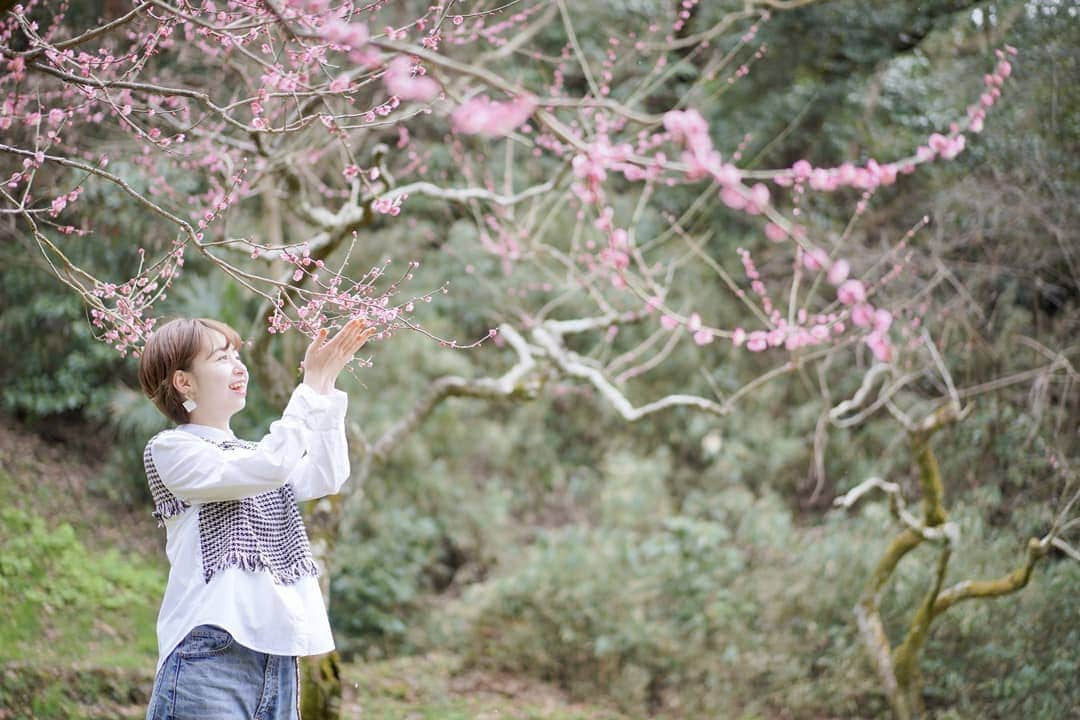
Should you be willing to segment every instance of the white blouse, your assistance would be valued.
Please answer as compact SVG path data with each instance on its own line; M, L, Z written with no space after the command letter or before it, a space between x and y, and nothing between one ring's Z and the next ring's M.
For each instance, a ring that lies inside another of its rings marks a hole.
M290 484L297 502L337 493L350 474L344 423L348 395L338 389L324 396L302 383L293 393L281 419L272 423L266 436L257 445L220 447L212 443L238 440L233 433L199 424L182 424L151 439L147 451L160 480L168 490L189 508L163 520L167 533L166 552L172 566L157 624L159 654L157 669L192 628L205 623L220 626L229 632L239 644L259 652L290 656L319 655L335 648L317 577L309 574L289 583L277 582L267 567L253 571L234 566L217 569L207 581L203 563L199 511L204 504L252 497Z

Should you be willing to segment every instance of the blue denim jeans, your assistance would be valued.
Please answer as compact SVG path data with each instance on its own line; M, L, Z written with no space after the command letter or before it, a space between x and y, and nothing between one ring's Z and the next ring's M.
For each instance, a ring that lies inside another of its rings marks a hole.
M203 625L193 629L167 658L157 674L146 718L150 720L299 720L298 699L298 666L296 658L259 653L236 643L227 630L211 625Z

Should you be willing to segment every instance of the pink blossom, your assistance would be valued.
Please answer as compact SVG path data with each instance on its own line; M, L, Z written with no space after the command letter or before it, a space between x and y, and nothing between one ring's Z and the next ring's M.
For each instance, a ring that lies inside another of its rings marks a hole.
M331 82L328 88L329 92L342 92L348 89L350 82L349 73L342 73Z
M717 182L725 186L733 186L740 182L741 173L733 164L727 163L721 166L714 175Z
M669 315L663 315L660 320L661 326L665 329L672 330L679 326L679 321L675 318Z
M848 280L841 285L838 289L837 296L841 303L850 306L864 301L866 297L865 288L862 282L855 280Z
M614 207L608 206L603 208L594 222L594 227L602 231L610 231L612 228L612 220L614 213Z
M816 343L815 339L807 332L801 328L793 328L786 337L784 345L786 350L793 351L805 346L811 345Z
M742 194L733 186L727 186L722 189L720 193L720 197L724 204L733 209L740 210L746 207L746 200Z
M750 333L746 343L747 349L753 352L760 352L764 350L768 347L767 338L767 334L763 331L755 331Z
M770 195L768 188L762 183L756 183L751 189L751 198L747 209L753 208L754 212L763 212L769 203Z
M455 15L452 20L452 21L455 26L459 26L463 24L464 20L463 16L459 15Z
M850 185L854 182L856 175L856 167L850 162L846 162L841 164L837 170L837 179L840 184L846 185Z
M663 123L665 128L672 136L676 142L681 142L707 135L708 131L708 124L697 110L692 109L683 111L677 110L667 112L663 117Z
M464 103L452 113L451 120L455 131L467 134L480 134L490 136L505 136L524 123L536 108L536 100L530 96L523 95L504 102L492 101L485 96L474 97Z
M779 226L771 222L770 222L765 225L765 234L768 239L774 242L779 242L784 240L787 236L786 232Z
M360 48L368 43L370 38L370 33L366 24L360 23L347 23L336 19L327 23L322 29L322 34L327 40L354 49Z
M792 170L794 173L796 178L803 179L809 177L811 172L813 169L812 165L805 159L800 159L792 165Z
M741 347L746 342L747 334L743 328L737 326L732 333L732 342L735 347Z
M422 102L428 102L435 98L440 92L440 86L432 79L420 74L418 69L408 57L398 56L391 61L386 72L383 77L384 83L391 94L405 100L414 100Z
M688 180L695 181L715 173L721 164L721 155L713 149L704 149L696 152L688 151L683 152L680 159L688 166L686 174Z
M601 261L612 266L618 270L622 270L629 266L629 256L625 252L609 247L601 251L599 255Z
M834 285L839 285L848 278L850 271L850 264L845 259L839 259L832 264L828 271L827 278L830 283Z
M872 352L875 358L881 362L890 362L892 358L892 347L887 338L880 333L874 332L869 335L865 338L865 342Z
M831 191L835 190L839 183L839 176L826 170L818 168L813 171L810 176L810 187L815 190L824 191ZM854 168L852 168L854 179Z
M21 81L25 76L25 58L21 56L16 56L8 62L7 68L12 74L12 79L17 82Z
M367 46L352 50L347 54L350 61L361 67L368 68L374 68L380 66L382 58L380 54L377 50L370 46Z
M695 344L702 346L710 343L714 340L714 335L710 330L702 329L694 333L692 337Z
M893 315L887 310L878 308L874 314L873 323L874 329L876 332L883 333L887 332L893 321Z
M858 303L852 308L851 315L852 322L855 326L865 328L870 327L873 322L874 316L874 308L870 305L866 303Z
M48 121L51 125L56 126L62 122L66 116L66 114L63 110L56 108L53 109L48 112Z
M941 151L941 156L946 159L951 159L957 156L964 148L966 143L966 139L964 135L960 134L955 137L948 145L945 149Z
M629 246L629 237L627 231L622 228L616 228L611 232L610 242L612 247L619 250L626 250Z
M829 262L828 253L820 248L814 248L804 254L803 259L804 267L811 272L815 272L826 266Z
M688 319L687 326L690 331L695 332L701 329L701 319L699 313L692 313Z
M402 194L392 198L388 197L381 197L375 200L372 205L372 209L376 212L393 216L397 216L400 212L400 207L403 200L407 198L407 194Z

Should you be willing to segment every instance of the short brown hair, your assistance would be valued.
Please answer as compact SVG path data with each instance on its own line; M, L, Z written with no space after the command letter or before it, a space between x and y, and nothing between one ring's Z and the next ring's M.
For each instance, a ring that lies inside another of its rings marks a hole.
M216 330L225 336L230 347L238 349L242 343L240 336L232 327L220 321L204 318L178 318L169 321L153 332L146 342L140 356L139 369L139 380L143 393L150 398L161 412L178 424L187 423L191 417L182 404L184 400L173 384L171 379L177 370L189 371L200 349L207 330Z

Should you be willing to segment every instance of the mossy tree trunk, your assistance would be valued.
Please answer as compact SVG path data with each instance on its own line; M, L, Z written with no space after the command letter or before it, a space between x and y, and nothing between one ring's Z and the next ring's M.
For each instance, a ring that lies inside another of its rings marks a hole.
M300 678L301 682L300 695L301 717L305 720L337 720L341 715L342 685L340 671L340 658L336 650L325 655L302 658Z
M300 679L300 699L301 717L305 720L338 720L341 716L342 690L340 656L336 650L327 654L301 658ZM330 594L331 560L336 543L345 499L343 495L334 495L319 500L310 506L307 513L306 523L313 556L321 569L320 586L324 601L329 609ZM365 477L354 472L350 481L361 487Z
M921 518L917 519L907 512L899 486L873 478L836 502L848 507L870 487L879 487L889 493L893 515L906 525L890 542L863 589L855 610L858 628L895 720L920 720L926 716L919 659L934 620L960 600L994 597L1013 593L1026 586L1036 563L1045 556L1053 540L1051 536L1029 540L1024 564L1006 576L986 581L962 581L945 589L944 584L957 530L949 523L944 504L944 487L936 457L931 446L931 437L939 428L964 417L959 408L951 406L941 409L908 434L922 493ZM879 611L881 598L888 580L906 555L925 541L939 546L933 579L910 622L903 640L894 648L885 630Z

